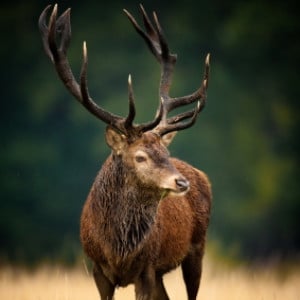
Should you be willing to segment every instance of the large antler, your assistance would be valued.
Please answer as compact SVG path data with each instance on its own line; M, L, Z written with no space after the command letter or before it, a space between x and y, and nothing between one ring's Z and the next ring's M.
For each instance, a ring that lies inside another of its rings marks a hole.
M206 93L208 85L209 69L209 59L210 55L208 54L205 61L205 67L204 78L200 87L197 91L190 95L176 98L171 98L169 92L172 80L172 76L177 57L175 54L171 54L167 43L162 31L159 21L155 12L153 14L154 25L153 25L141 4L140 7L146 32L142 30L132 15L126 10L124 11L136 30L143 38L151 51L161 65L162 68L160 86L159 90L160 104L156 120L160 118L159 122L153 131L157 132L161 136L169 132L181 130L189 127L194 124L199 113L204 107L206 100ZM197 101L197 105L193 110L168 118L167 117L168 113L174 109L181 106L193 103L193 102ZM182 122L187 119L190 119L188 121Z
M44 49L47 55L54 65L58 74L65 86L76 99L89 111L95 116L124 134L129 138L133 138L148 130L150 130L157 126L161 118L162 110L154 120L148 123L138 125L134 125L133 122L135 115L135 110L132 85L130 74L128 79L129 99L129 112L127 117L125 118L118 116L107 111L98 106L90 97L87 85L87 66L88 62L86 42L83 43L83 59L79 84L76 80L74 76L67 57L67 51L70 44L71 36L70 13L70 9L68 9L57 19L57 5L55 5L50 16L48 26L46 20L51 4L44 9L39 18L39 28L41 33Z
M200 88L194 93L188 96L176 98L170 98L169 93L172 79L172 75L176 60L176 54L170 54L167 43L163 35L161 27L155 13L153 13L154 23L154 27L141 4L140 6L146 30L146 34L142 29L128 11L124 10L130 20L139 34L143 37L151 51L162 66L162 72L159 92L160 100L160 104L156 116L153 121L147 123L136 125L133 122L135 115L135 109L132 85L130 74L128 79L129 101L129 112L126 118L111 113L103 109L96 104L90 96L87 85L87 66L88 62L86 42L83 43L83 59L79 84L75 79L67 57L67 52L71 38L70 9L68 9L57 19L57 5L55 5L50 16L48 26L46 21L51 5L48 5L41 14L39 20L39 27L42 37L44 49L47 55L54 65L58 74L65 86L76 99L89 111L107 124L126 135L130 139L140 136L144 132L152 130L162 136L167 133L172 131L184 129L193 125L199 112L201 111L205 103L209 69L209 55L207 55L204 79ZM193 110L167 118L168 113L177 107L195 102L198 99L197 105ZM183 122L186 118L191 120Z

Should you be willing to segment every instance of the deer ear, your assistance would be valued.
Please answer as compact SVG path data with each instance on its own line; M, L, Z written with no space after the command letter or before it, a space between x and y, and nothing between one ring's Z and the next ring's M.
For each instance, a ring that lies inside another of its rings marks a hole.
M173 131L175 132L171 132L166 134L162 136L161 140L164 146L166 147L170 146L168 145L170 144L177 133L177 131Z
M110 148L119 156L127 143L127 140L125 135L119 132L112 128L113 127L108 126L106 129L106 141Z

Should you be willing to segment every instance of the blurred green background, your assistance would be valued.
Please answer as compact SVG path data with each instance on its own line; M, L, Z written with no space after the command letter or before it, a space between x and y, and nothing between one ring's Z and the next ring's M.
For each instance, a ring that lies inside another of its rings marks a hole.
M172 51L179 54L171 94L177 96L192 93L201 82L206 53L211 52L211 76L206 107L193 127L179 133L170 148L172 154L205 171L211 179L214 195L213 208L208 241L224 255L249 260L271 258L296 258L300 253L299 136L299 112L300 24L296 1L219 1L177 1L167 2L144 0L143 5L149 11L156 10ZM46 261L75 262L81 252L79 240L79 222L82 205L97 172L110 151L104 141L104 125L86 111L67 92L57 77L53 67L43 51L37 24L39 14L49 2L37 1L2 1L0 5L1 39L1 83L0 202L0 262L32 263ZM91 95L102 107L118 114L127 115L127 75L132 74L136 100L138 122L152 119L156 110L160 68L121 10L126 7L139 21L138 1L59 1L59 14L71 6L72 41L68 56L76 75L80 73L82 41L86 39L89 52L89 84Z

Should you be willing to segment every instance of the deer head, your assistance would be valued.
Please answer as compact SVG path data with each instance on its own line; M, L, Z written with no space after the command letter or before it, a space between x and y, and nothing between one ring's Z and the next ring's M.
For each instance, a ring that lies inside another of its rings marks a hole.
M145 31L141 28L132 15L127 10L123 10L135 29L144 40L152 53L161 66L161 76L159 90L159 106L153 120L147 123L135 124L134 120L136 112L135 107L131 76L128 77L129 110L127 117L123 117L110 113L96 104L89 94L87 83L87 71L88 59L86 42L83 42L83 59L79 83L75 78L67 57L67 52L71 38L70 9L66 10L61 16L57 18L57 5L54 6L47 25L46 19L51 6L49 4L39 17L39 27L42 37L44 50L54 65L59 76L67 89L88 111L107 124L106 139L114 154L120 156L126 153L133 153L131 165L148 165L148 169L153 169L154 165L149 166L149 161L155 162L154 155L146 151L145 141L151 140L161 147L166 147L171 141L175 132L192 126L200 112L205 106L209 72L209 53L206 58L204 76L200 87L193 93L186 96L173 98L169 95L174 67L177 59L176 55L170 53L168 45L155 12L153 12L153 22L149 18L142 5L140 5ZM171 185L166 184L166 189L182 192L188 190L188 183L177 171L176 178ZM192 103L196 103L194 109L168 117L169 113L176 108ZM165 162L168 156L167 149L157 152Z

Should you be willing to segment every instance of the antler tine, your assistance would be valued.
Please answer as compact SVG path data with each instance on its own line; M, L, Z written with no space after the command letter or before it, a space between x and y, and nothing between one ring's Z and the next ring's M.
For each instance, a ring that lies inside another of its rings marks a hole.
M192 126L195 122L199 113L202 111L205 106L206 102L206 95L208 86L209 72L210 66L209 64L210 54L207 54L205 61L205 66L204 77L202 83L200 87L197 91L190 95L177 98L168 99L168 104L166 107L167 113L180 106L191 104L197 100L197 106L193 110L179 114L179 115L174 116L162 121L155 129L161 136L169 132L177 130L178 131ZM186 122L182 122L184 119L192 118Z
M50 59L54 65L59 76L64 84L77 100L81 101L81 96L79 84L76 81L72 72L70 68L68 60L65 55L65 54L69 45L68 39L69 41L71 33L70 24L70 9L67 9L57 21L57 4L55 4L49 19L49 23L47 27L46 20L47 16L50 9L52 5L48 5L41 14L39 20L39 28L41 33L44 49L47 55ZM61 43L59 49L56 43L56 32L58 28L57 24L58 22L61 38Z
M135 19L126 9L123 10L129 19L136 30L141 36L145 41L150 50L160 63L162 62L162 51L165 57L169 56L169 52L167 44L163 36L161 27L160 27L157 16L154 11L153 16L155 23L155 28L152 24L143 6L140 4L140 9L141 11L146 32L144 32Z
M89 93L87 85L87 70L88 60L86 42L83 42L83 59L80 77L80 85L81 97L80 101L83 105L90 112L98 118L102 120L108 124L118 129L119 130L121 130L121 125L123 118L120 117L104 110L95 103L90 96Z
M38 25L39 23L39 28L42 38L43 46L46 53L52 62L54 62L53 56L49 48L48 38L49 32L46 22L46 17L51 5L48 5L42 12L39 18Z
M133 121L135 117L136 113L134 102L134 97L132 85L131 75L129 73L128 80L128 88L129 106L129 110L128 115L125 121L124 125L127 130L128 130L133 127Z
M164 126L160 129L158 129L159 133L161 136L165 134L173 131L177 131L185 129L190 127L195 124L197 118L200 111L202 110L200 101L198 101L196 107L192 110L186 113L183 113L179 115L167 120L166 123L169 125L165 126ZM180 122L184 119L188 119L186 118L190 118L190 120L186 122Z
M155 24L156 29L159 41L159 42L161 49L161 55L164 60L168 61L171 57L170 58L169 48L165 38L160 24L157 16L156 12L153 12L153 17Z
M155 48L150 38L141 28L133 16L125 9L123 9L124 12L127 16L137 32L145 41L151 52L156 56ZM150 22L148 23L145 21L147 25L146 26L147 30L148 28L150 33L152 28L153 29ZM145 16L146 19L149 19L147 18L149 17Z
M185 112L179 114L174 116L167 119L167 124L173 124L178 123L186 119L188 119L194 116L195 113L200 113L203 109L205 107L204 102L198 101L197 104L197 106L193 109L189 111Z

